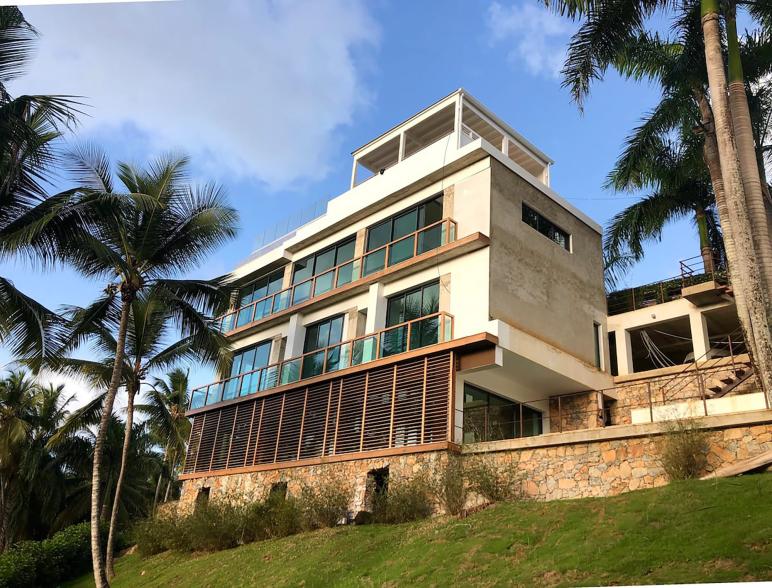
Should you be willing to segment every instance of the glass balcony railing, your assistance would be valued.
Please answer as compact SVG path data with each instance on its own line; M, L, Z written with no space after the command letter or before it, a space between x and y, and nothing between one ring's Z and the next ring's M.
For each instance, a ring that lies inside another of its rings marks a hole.
M194 409L239 397L248 395L370 362L378 359L453 340L453 316L445 312L439 312L380 330L348 341L310 352L306 354L194 389L191 396L190 409Z
M214 325L221 333L227 333L235 329L240 328L354 282L385 269L454 241L457 234L457 222L449 218L446 218L337 266L286 289L267 296L230 312L215 319Z

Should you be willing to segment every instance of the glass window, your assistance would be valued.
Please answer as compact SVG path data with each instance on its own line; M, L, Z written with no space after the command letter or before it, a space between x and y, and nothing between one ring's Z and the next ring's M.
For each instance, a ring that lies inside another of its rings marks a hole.
M443 204L442 195L438 195L434 198L396 215L369 228L368 232L366 252L371 251L402 238L442 219L442 208ZM396 263L412 256L413 252L413 244L403 246L404 251L410 251L408 256L404 258L403 253L398 254L395 260L390 260L390 263Z
M396 328L386 330L381 337L381 348L383 357L429 345L436 344L439 340L439 328L440 322L438 316L431 316L422 320L415 320L430 315L435 315L439 310L439 282L432 282L390 297L387 302L387 317L386 326ZM413 321L410 325L396 326L409 321Z
M353 259L355 246L355 238L351 237L345 241L307 257L295 263L293 269L293 285L304 281L314 276L320 275L341 264ZM329 283L332 284L332 276ZM318 291L314 294L322 293Z
M304 346L304 353L306 353L340 343L342 339L343 315L338 315L306 327Z
M267 366L270 357L271 341L266 341L256 345L234 352L233 361L230 376L236 376L263 367Z
M565 249L570 251L570 235L565 231L557 226L539 213L523 203L522 208L522 218L524 222L544 235Z
M598 322L593 322L594 345L595 359L595 366L600 369L602 368L601 329L601 325Z
M239 307L242 307L281 290L281 286L283 282L284 270L283 268L259 278L253 282L242 287L239 292Z
M389 219L377 225L376 225L368 230L367 251L372 251L385 245L391 241L392 225L392 220Z
M435 281L390 297L387 303L387 316L386 327L391 326L439 312L439 283Z
M465 382L464 389L463 432L463 441L467 443L507 439L524 436L533 436L542 434L542 420L543 416L541 412L527 405L498 396Z

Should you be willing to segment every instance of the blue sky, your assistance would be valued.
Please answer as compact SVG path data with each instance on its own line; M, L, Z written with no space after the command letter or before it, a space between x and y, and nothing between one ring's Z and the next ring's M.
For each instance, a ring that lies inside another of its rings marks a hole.
M255 0L183 1L166 3L28 7L23 12L41 34L39 54L29 73L14 84L13 92L77 94L88 104L87 115L70 141L94 141L104 146L116 160L125 159L140 163L168 149L191 153L193 177L223 183L242 218L239 237L219 251L196 273L204 278L227 272L259 245L261 235L317 202L344 192L348 185L352 150L461 85L554 159L551 184L561 195L602 224L632 200L630 195L615 196L601 186L625 139L643 113L655 103L658 93L647 85L624 82L612 74L594 87L582 116L561 85L558 72L573 25L543 10L535 0L414 2L341 0L272 2ZM87 303L100 291L100 284L84 280L66 269L42 274L23 264L6 264L1 268L21 289L51 307ZM699 254L691 225L686 221L672 225L625 280L631 285L677 274L679 259ZM213 375L199 369L193 379L201 384ZM0 366L9 356L0 349Z

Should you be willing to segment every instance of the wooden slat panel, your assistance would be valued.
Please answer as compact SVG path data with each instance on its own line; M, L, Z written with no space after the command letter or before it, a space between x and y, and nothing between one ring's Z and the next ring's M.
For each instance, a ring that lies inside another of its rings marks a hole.
M217 427L219 420L219 411L215 412L207 413L205 422L202 430L195 470L197 472L208 471L210 464L215 441L215 436L217 432Z
M338 424L336 447L336 454L359 451L361 436L361 425L366 378L366 374L359 373L343 378L342 399L340 403L340 412Z
M318 385L308 388L308 394L302 440L300 448L300 459L304 459L321 456L323 447L325 427L330 387L328 383Z
M368 383L367 408L365 415L364 438L363 447L364 451L387 448L389 444L389 436L392 396L394 377L394 370L392 366L386 366L370 371Z
M249 434L255 403L245 403L239 406L239 407L233 431L233 436L231 442L231 448L227 465L228 468L243 466L247 452L247 445L249 441Z
M257 451L255 463L260 464L273 463L274 461L280 421L280 415L284 394L266 397L263 412L258 441Z
M203 424L205 415L197 415L193 420L191 431L183 473L189 473L194 471Z
M397 365L396 388L394 412L394 420L392 436L392 447L399 447L419 444L421 437L422 407L424 370L423 358Z
M236 406L231 406L222 410L218 431L217 438L214 445L214 451L210 468L212 470L217 470L224 469L227 464L229 450L231 446L231 440L236 412Z
M327 455L373 451L447 441L448 432L449 396L451 381L451 354L447 352L432 356L415 358L395 365L378 367L310 387L257 399L253 402L230 406L194 417L184 474L229 469L315 458Z
M428 357L427 373L426 402L424 425L424 443L429 443L446 440L448 433L448 396L450 381L450 353Z
M305 397L305 390L302 389L291 392L285 394L284 414L282 418L281 431L277 455L277 461L288 461L297 459L298 450Z

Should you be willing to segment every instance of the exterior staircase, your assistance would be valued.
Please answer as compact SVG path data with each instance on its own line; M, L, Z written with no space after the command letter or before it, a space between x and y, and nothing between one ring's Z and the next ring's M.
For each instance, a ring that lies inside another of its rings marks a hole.
M732 374L720 378L710 385L706 386L711 398L719 398L724 396L733 390L738 386L753 376L754 372L750 362L739 362L734 369Z

